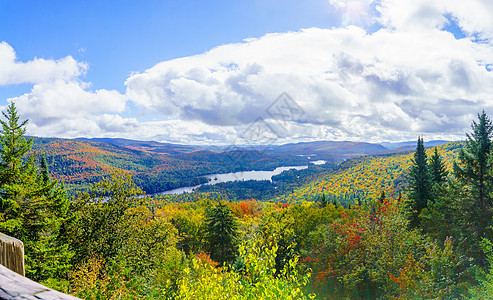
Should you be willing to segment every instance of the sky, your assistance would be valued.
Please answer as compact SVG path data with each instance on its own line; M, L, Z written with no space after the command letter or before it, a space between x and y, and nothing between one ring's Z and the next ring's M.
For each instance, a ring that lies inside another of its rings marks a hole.
M28 120L28 135L44 137L113 137L187 144L218 144L222 145L283 143L319 140L345 140L375 142L392 142L414 140L420 134L427 140L439 139L452 140L464 139L471 123L482 110L493 115L493 2L486 0L309 0L305 1L279 0L222 1L136 0L105 1L73 0L46 1L0 0L0 110L14 102L22 118Z

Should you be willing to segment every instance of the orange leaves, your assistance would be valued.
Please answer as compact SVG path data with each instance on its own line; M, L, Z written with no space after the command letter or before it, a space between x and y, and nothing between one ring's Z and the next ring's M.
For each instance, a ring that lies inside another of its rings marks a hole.
M256 217L260 215L261 211L261 207L260 203L256 200L252 199L244 201L243 201L236 203L234 203L230 205L233 212L236 216L240 218L244 218L245 216Z
M422 272L423 268L422 266L418 266L418 262L415 259L412 253L409 253L408 257L403 268L399 268L399 276L397 277L389 273L389 276L392 281L398 284L401 291L405 291L412 290L416 288L417 284L416 280L420 273Z

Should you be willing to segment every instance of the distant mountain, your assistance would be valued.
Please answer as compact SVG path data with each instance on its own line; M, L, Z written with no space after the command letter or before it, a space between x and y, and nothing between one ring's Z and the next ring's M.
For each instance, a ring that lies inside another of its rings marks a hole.
M187 153L199 150L209 149L206 147L194 146L168 143L164 143L153 141L141 141L118 138L79 138L75 140L81 140L99 142L105 143L125 148L142 151L148 152L163 153L170 154Z
M381 145L388 149L399 149L403 151L408 150L414 150L416 147L417 141L408 141L404 142L398 142L394 143L388 142L380 143L380 146ZM427 147L433 147L442 145L447 143L451 141L439 140L431 140L433 141L424 142L424 146Z
M322 155L326 154L353 155L376 154L386 152L387 148L379 144L375 144L363 142L341 141L317 141L313 142L307 142L287 144L275 147L274 146L274 151L284 151L299 155L309 155L311 154Z
M289 193L272 200L275 201L295 202L305 200L318 201L323 193L329 201L337 200L337 203L345 205L352 204L358 201L371 201L378 198L381 194L383 190L388 197L396 199L400 192L405 190L408 185L408 170L412 162L413 152L409 153L395 153L384 155L373 155L357 158L343 162L336 168L322 177L309 183L303 184ZM459 151L463 146L463 142L451 142L438 146L438 150L445 165L451 177L453 162L457 159ZM431 155L433 150L428 149L426 154Z
M64 182L69 189L73 191L84 189L90 184L98 181L112 169L118 169L133 174L134 181L148 193L154 193L180 187L202 183L206 180L203 176L209 174L233 172L245 170L272 170L280 166L307 165L310 161L319 160L324 160L330 163L337 163L357 156L398 152L404 147L412 147L405 144L394 145L398 148L389 149L379 144L360 142L321 141L296 143L272 146L266 150L261 147L254 148L237 146L233 150L229 147L184 145L158 142L108 138L88 139L34 138L33 153L38 154L45 153L53 178Z

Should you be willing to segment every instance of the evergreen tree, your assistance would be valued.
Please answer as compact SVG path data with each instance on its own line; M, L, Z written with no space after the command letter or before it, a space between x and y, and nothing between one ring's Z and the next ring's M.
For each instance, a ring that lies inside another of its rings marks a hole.
M321 207L323 208L327 206L327 201L325 195L326 194L322 194L321 199Z
M0 143L2 146L0 150L1 161L0 164L0 186L21 181L21 174L25 171L30 168L29 162L24 164L23 158L31 149L33 141L32 139L27 140L24 136L26 132L27 119L19 123L19 118L15 106L12 102L7 108L7 111L1 112L6 120L0 120L3 129L0 132ZM6 195L9 191L3 189L1 194Z
M211 258L222 266L226 264L234 261L236 253L236 244L238 235L237 228L237 222L234 217L230 208L224 203L220 202L208 212L206 220L207 227L206 228L206 232L209 243L210 254Z
M379 202L382 203L385 201L386 197L385 191L382 191L380 196L379 198Z
M0 120L2 127L0 133L0 159L0 231L23 241L25 247L26 275L31 278L39 281L48 278L54 274L67 274L67 259L70 255L61 251L60 245L57 241L59 227L53 212L53 208L56 182L42 180L33 156L26 157L32 146L32 139L26 140L25 136L27 120L21 122L14 104L12 102L2 114L5 120ZM68 201L65 194L64 201Z
M493 126L491 121L484 111L478 115L479 122L473 121L472 127L472 134L467 134L467 140L465 145L459 153L458 162L454 162L454 174L457 179L464 184L471 187L473 196L480 210L485 211L489 208L491 201L490 195L492 178L491 174L491 165L489 161L492 148L492 144L491 140L493 131Z
M411 229L419 225L419 215L423 209L427 207L432 200L432 187L431 180L427 164L427 158L422 137L418 137L417 146L409 173L409 197L408 208L410 211L409 215L410 225Z
M429 169L432 183L441 185L442 184L446 181L446 178L448 174L448 172L446 169L445 165L442 161L439 153L437 147L435 147L433 155L430 156L429 165Z
M48 165L47 163L45 154L43 153L41 158L40 165L40 175L43 182L47 184L50 183L51 180L50 179Z
M34 167L32 158L24 162L23 157L30 151L32 144L32 140L27 141L24 136L26 129L27 120L20 122L15 106L11 103L3 114L5 120L0 120L2 127L0 134L0 143L2 146L0 150L0 222L0 230L23 241L27 238L33 238L32 234L37 235L36 232L26 232L24 213L28 212L26 205L27 190L23 188L24 183L28 184L34 181L33 175ZM33 226L36 220L30 220L29 225ZM37 210L28 210L34 214Z
M478 122L474 121L471 126L473 132L467 135L466 143L459 153L458 158L458 162L454 162L453 172L458 181L458 186L457 193L459 201L456 205L460 211L456 214L462 219L461 226L462 239L469 255L473 256L481 266L485 264L486 260L486 256L479 246L479 242L484 238L493 239L493 233L491 229L492 221L492 200L491 195L493 178L491 161L493 125L491 120L484 111L478 115Z

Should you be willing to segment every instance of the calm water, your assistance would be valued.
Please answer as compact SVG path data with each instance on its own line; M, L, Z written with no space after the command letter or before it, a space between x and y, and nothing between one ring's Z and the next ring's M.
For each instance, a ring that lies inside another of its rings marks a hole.
M224 182L247 180L267 180L271 181L273 176L277 175L283 172L291 169L300 170L308 168L308 166L295 166L279 167L272 171L248 171L229 173L207 175L203 176L211 180L205 185L211 185ZM187 192L188 193L192 192L203 184L194 186L184 187L170 190L157 194L179 194ZM323 164L327 161L322 160L309 162L318 165Z

